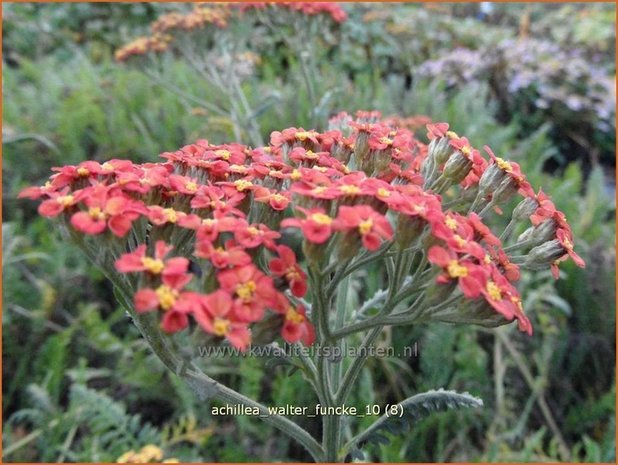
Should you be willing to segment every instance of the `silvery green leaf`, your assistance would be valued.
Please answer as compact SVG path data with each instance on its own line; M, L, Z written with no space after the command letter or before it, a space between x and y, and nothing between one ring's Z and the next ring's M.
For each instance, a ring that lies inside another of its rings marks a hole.
M450 409L473 408L483 407L483 401L479 398L473 396L466 392L460 393L454 391L439 389L415 395L397 404L402 416L391 416L383 415L365 431L354 438L347 446L352 454L355 448L361 447L368 443L389 443L388 439L384 434L400 434L407 431L413 426L414 422L434 412L445 411Z

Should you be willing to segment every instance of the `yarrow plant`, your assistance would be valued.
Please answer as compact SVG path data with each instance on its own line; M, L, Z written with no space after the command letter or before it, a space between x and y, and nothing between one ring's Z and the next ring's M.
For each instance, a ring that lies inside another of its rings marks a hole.
M360 343L357 357L332 358L325 351L301 352L287 359L303 373L321 405L334 408L346 403L368 356L362 349L374 344L384 327L417 324L433 321L491 327L516 321L520 330L531 335L533 326L524 311L518 283L521 270L551 269L558 279L558 264L570 258L580 267L585 265L574 249L574 239L565 217L544 192L532 189L517 163L498 157L486 145L485 156L445 123L427 124L428 145L417 138L412 131L385 123L378 112L359 112L354 118L344 112L331 119L329 131L321 132L292 127L271 134L269 146L253 148L237 143L211 145L206 139L162 155L163 162L135 164L127 160L92 161L56 168L46 185L27 188L19 196L41 201L38 213L55 220L113 283L118 298L160 360L202 396L257 409L267 421L302 444L316 461L342 461L351 456L362 456L361 447L425 413L450 407L479 407L483 402L469 394L439 390L415 395L397 405L399 415L384 415L365 431L345 437L343 424L354 419L334 414L322 415L322 438L319 442L296 423L206 376L189 353L180 349L179 338L194 334L214 345L224 344L245 352L253 343L278 347L280 342L325 348ZM383 277L384 287L357 308L349 307L350 278L371 266ZM502 231L492 230L499 215L511 219Z
M297 85L305 89L316 119L325 102L318 101L317 78L319 72L316 56L324 54L327 49L324 31L330 31L347 19L347 13L335 2L283 2L274 4L265 2L244 2L236 4L220 4L197 3L189 10L184 9L164 14L151 24L151 35L136 38L115 52L117 62L134 64L156 83L181 97L186 101L211 115L228 120L236 138L250 141L253 145L263 145L262 134L256 117L270 106L280 101L282 97L278 91L260 89L256 94L265 95L261 101L252 102L247 91L247 83L261 63L260 55L274 53L278 42L284 43L292 61L298 59L301 73L288 72L285 79L297 79ZM188 91L168 76L169 69L172 65L171 58L181 57L198 78L209 84L209 89L217 93L217 97L197 95Z

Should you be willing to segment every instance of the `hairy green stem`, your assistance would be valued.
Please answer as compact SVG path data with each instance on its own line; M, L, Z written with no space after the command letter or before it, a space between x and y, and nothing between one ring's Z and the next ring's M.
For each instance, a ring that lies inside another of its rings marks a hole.
M334 326L334 331L335 331L344 326L346 319L346 314L350 283L350 279L349 276L342 280L339 290L337 294L335 307L336 309L336 314ZM331 363L332 383L332 388L334 392L340 387L339 386L344 355L345 343L342 338L338 338L335 343L338 353L342 354L341 358Z
M380 249L377 252L371 253L362 258L355 261L345 268L340 268L342 271L337 272L330 283L325 294L332 295L335 291L340 281L347 276L359 269L369 264L382 259L389 249L394 243L392 240L384 243Z
M358 354L344 375L340 388L336 394L335 398L338 405L345 403L354 385L357 378L361 372L369 352L369 348L377 338L381 332L383 328L381 325L373 328L365 337L359 347Z
M126 281L119 276L111 272L109 268L101 265L97 256L79 234L73 233L73 238L77 244L85 253L91 261L101 269L117 290L116 294L121 304L132 317L136 326L155 354L167 368L178 376L202 399L212 398L231 404L239 404L253 408L259 408L260 418L294 439L308 451L316 462L324 460L324 452L321 445L305 430L287 418L280 415L271 414L266 406L226 386L220 384L205 374L193 363L180 356L178 348L171 337L164 335L159 326L158 320L150 312L141 314L135 311L132 304L132 294Z
M216 389L214 396L215 399L231 404L241 404L245 406L258 409L260 413L259 418L275 427L291 437L304 446L316 462L324 461L324 452L321 445L314 439L303 429L295 423L283 416L271 414L267 407L258 402L243 395L228 387L218 383L206 375L200 369L188 369L183 374L185 379L188 380L191 387L196 386L199 391L199 387L206 387L209 389Z

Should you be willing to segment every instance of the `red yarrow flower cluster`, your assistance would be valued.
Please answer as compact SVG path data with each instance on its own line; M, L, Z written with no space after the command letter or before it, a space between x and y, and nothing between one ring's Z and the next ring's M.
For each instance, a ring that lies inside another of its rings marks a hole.
M184 34L194 31L208 31L214 33L221 29L227 29L232 21L242 21L242 13L255 9L262 10L268 7L280 11L285 10L308 17L323 17L328 18L336 23L346 22L347 14L341 6L334 2L280 2L276 3L258 2L243 2L237 5L217 4L213 5L199 4L194 5L193 10L186 13L177 12L167 13L159 17L151 26L152 35L139 37L115 51L115 59L120 62L124 62L132 58L141 56L151 53L160 53L169 50L176 40L177 34Z
M334 21L338 23L343 23L347 18L347 14L341 6L335 2L279 2L275 3L261 2L244 2L238 6L243 12L252 9L263 9L268 7L283 8L309 16L324 15L328 16Z
M272 316L280 322L280 334L286 342L311 344L316 336L304 299L310 291L306 266L322 268L338 259L346 263L360 253L370 254L396 243L402 250L420 247L438 276L436 285L457 288L463 298L482 302L507 320L517 320L522 331L531 332L531 324L523 311L516 283L521 272L479 214L445 208L442 195L426 183L424 167L436 157L436 146L442 151L429 174L451 182L461 193L476 192L489 205L498 200L481 189L489 173L504 186L501 196L520 195L537 205L528 215L533 228L549 224L558 251L548 268L570 257L581 267L584 263L574 250L572 233L564 216L544 193L534 194L518 165L491 154L488 161L466 139L451 132L446 123L427 124L429 145L421 142L411 130L386 124L377 112L360 112L356 118L342 113L332 120L333 128L325 133L293 127L272 134L269 146L253 148L236 143L215 145L203 140L162 155L163 162L136 164L126 160L90 161L58 168L44 185L27 188L19 196L40 200L39 214L60 219L67 227L103 249L128 250L116 259L116 273L130 273L138 284L133 297L136 312L159 311L163 330L171 334L196 325L207 333L244 350L250 345L253 328Z

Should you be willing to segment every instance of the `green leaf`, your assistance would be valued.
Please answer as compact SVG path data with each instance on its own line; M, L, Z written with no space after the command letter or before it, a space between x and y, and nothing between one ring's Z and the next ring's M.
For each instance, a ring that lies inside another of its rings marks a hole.
M402 434L410 429L414 422L434 412L465 408L478 408L483 406L482 400L467 393L458 393L454 391L438 389L415 395L397 404L399 413L395 415L383 415L365 431L354 438L345 447L355 456L359 454L355 450L369 443L378 443L387 444L391 441L384 434L388 433L394 435Z

